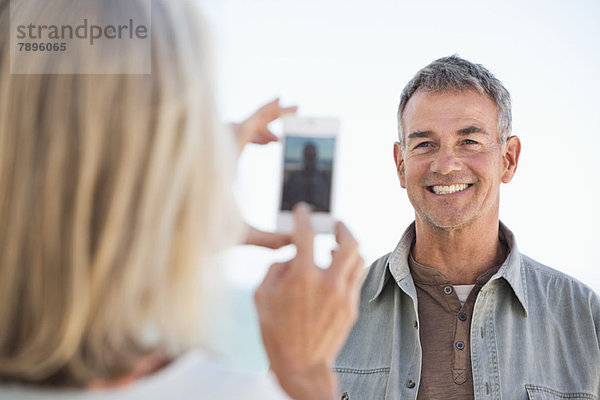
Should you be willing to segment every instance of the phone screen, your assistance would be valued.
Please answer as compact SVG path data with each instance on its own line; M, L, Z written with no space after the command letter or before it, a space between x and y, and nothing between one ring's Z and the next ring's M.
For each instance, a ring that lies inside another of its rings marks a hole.
M331 199L333 171L335 148L335 137L312 136L301 136L285 135L284 156L283 187L280 205L280 211L290 211L297 202L307 202L315 212L331 213Z

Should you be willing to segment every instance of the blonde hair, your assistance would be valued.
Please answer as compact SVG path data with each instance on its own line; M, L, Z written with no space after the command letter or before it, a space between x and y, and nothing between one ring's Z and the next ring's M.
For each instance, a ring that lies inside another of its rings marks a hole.
M235 152L232 139L222 132L217 118L213 97L211 64L203 24L194 5L187 1L153 0L151 33L152 67L151 75L10 75L9 70L9 0L0 0L0 169L0 380L56 385L83 385L95 378L111 379L128 373L143 355L157 351L173 357L198 344L197 276L210 254L237 237L237 225L230 186ZM77 2L54 0L41 10L27 10L51 18L76 4L85 3L87 13L150 15L144 1ZM99 48L95 58L75 60L80 63L118 62L125 66L141 54L133 45L125 54L108 54ZM156 341L147 341L147 331L157 332Z

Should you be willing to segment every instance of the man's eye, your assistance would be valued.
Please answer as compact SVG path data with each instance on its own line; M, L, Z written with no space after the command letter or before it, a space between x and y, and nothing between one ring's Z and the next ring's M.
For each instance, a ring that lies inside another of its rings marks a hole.
M420 148L429 147L430 145L430 143L428 142L422 142L418 144L414 147L416 148Z
M463 142L466 144L470 145L474 144L477 144L477 142L473 140L469 139L467 139Z

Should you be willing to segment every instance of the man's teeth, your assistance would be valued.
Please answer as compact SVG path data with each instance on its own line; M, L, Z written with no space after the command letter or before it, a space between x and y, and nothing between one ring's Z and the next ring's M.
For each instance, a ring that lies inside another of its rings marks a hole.
M468 188L470 186L467 184L456 184L452 185L444 185L432 186L432 189L433 193L438 194L449 194L457 192L462 191Z

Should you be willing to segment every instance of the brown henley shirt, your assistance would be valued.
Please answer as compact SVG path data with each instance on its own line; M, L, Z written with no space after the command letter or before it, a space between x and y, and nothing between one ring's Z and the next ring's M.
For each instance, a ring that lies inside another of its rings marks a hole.
M418 264L410 254L409 265L417 291L418 309L420 328L420 338L422 349L422 366L421 379L417 400L429 399L459 400L474 398L474 393L470 357L470 335L471 319L476 298L481 288L498 270L500 266L489 269L478 278L466 301L462 306L449 279L437 269Z

